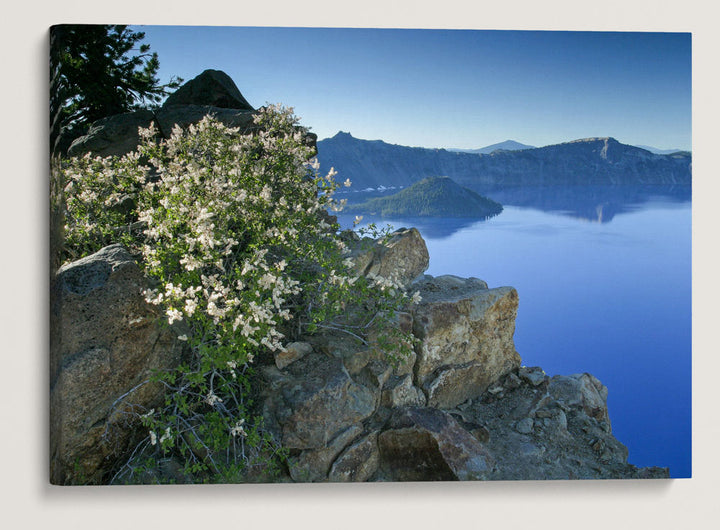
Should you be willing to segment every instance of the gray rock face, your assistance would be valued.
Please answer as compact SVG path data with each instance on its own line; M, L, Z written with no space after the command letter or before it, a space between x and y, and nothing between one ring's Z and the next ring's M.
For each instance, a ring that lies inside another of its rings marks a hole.
M581 409L587 416L610 425L610 421L606 404L609 390L596 378L590 374L585 373L566 376L554 376L551 380L547 392L564 407L577 408Z
M374 476L378 468L379 459L379 455L376 432L372 432L350 446L340 455L334 463L328 477L330 482L363 482L367 481Z
M429 406L449 408L481 394L494 382L520 365L520 358L514 347L513 337L518 301L517 291L510 287L487 289L486 283L476 279L465 280L455 277L440 277L425 280L417 284L423 299L414 314L414 334L422 341L416 349L417 357L415 368L416 379L426 392Z
M292 479L296 482L314 482L327 480L330 467L333 463L341 451L363 432L362 424L353 424L334 438L324 446L316 449L302 451L296 456L290 457L289 470ZM346 464L342 467L347 471L349 468L346 458Z
M493 459L480 442L463 428L449 414L434 408L409 408L397 410L391 420L389 428L379 435L378 440L380 459L380 475L383 480L400 481L454 480L480 480L489 478L494 466Z
M460 413L468 423L482 425L490 435L484 445L496 463L494 470L487 478L493 480L597 479L608 478L668 478L668 470L664 468L638 468L628 463L628 449L612 436L607 413L607 389L595 378L587 373L568 376L556 376L536 386L531 380L518 378L513 371L498 383L502 390L495 393L488 392L462 409Z
M145 281L136 263L120 245L112 245L88 257L61 268L56 275L52 311L54 335L51 339L50 378L50 452L51 480L54 484L99 482L132 442L138 423L132 412L142 412L154 406L163 394L163 389L155 384L144 384L153 369L173 368L181 361L182 347L172 331L159 325L154 307L147 304L141 294Z
M309 343L303 342L293 342L285 346L285 351L278 351L274 355L276 367L281 370L312 351L312 347Z
M139 143L138 128L149 128L155 118L154 112L147 110L141 110L112 116L94 122L86 135L76 139L69 148L68 156L80 156L91 151L94 155L103 157L112 156L121 156L136 149Z
M350 426L367 418L372 414L375 408L377 397L370 389L356 382L347 374L340 360L315 353L311 353L287 367L284 374L280 374L266 390L265 397L265 418L277 426L283 447L290 449L316 449L326 447L327 443ZM273 377L271 368L265 374Z
M239 128L242 132L247 133L257 130L253 121L256 111L246 110L227 109L205 105L192 104L182 105L169 105L165 104L155 115L155 120L163 137L169 138L175 126L185 128L202 120L206 115L210 115L228 127Z
M203 105L215 107L251 111L255 110L244 98L231 78L225 73L221 71L208 69L183 85L166 99L165 106L182 105Z

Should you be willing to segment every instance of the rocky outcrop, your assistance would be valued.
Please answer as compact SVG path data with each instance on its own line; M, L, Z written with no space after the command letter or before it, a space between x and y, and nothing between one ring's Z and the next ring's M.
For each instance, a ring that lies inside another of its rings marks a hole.
M414 353L397 366L374 354L364 343L336 332L308 337L308 342L289 344L289 354L277 354L274 365L262 367L261 389L264 417L279 440L290 452L288 473L297 482L549 479L586 478L667 478L667 469L651 468L640 469L627 463L627 449L612 436L607 409L607 389L590 374L548 377L540 367L523 367L512 340L519 296L510 286L491 289L481 279L423 276L408 285L411 290L419 290L423 299L413 312L405 314L397 321L419 339ZM402 259L402 251L380 269L387 277L414 276L417 270L406 266L414 259ZM369 273L378 247L354 253L360 270ZM397 247L412 255L418 254L415 244ZM389 239L420 237L404 230Z
M212 107L253 111L255 110L242 95L233 81L226 73L216 70L206 70L180 87L166 99L164 107L191 105L203 105Z
M423 297L411 312L397 314L397 325L418 339L413 353L396 365L372 347L372 331L365 342L334 330L311 336L290 344L258 366L257 403L268 431L289 454L285 480L304 482L555 479L592 478L667 478L667 468L637 468L627 463L628 449L613 437L607 406L608 389L591 374L548 377L540 367L523 367L512 341L519 296L512 287L491 288L477 278L423 276L427 251L419 234L412 230L401 230L384 243L376 242L353 255L363 264L361 271L398 279ZM51 351L51 471L53 483L100 482L134 441L137 413L153 406L162 390L145 382L150 369L176 365L182 352L172 330L158 326L153 308L139 295L145 281L131 257L117 244L59 270L54 309L56 336Z
M419 288L423 300L415 312L412 331L420 341L416 351L418 357L415 366L415 378L426 393L429 405L441 408L452 407L484 392L490 384L520 365L520 358L514 347L513 337L518 304L518 296L516 290L510 287L488 289L487 284L475 278L464 279L453 276L443 276L436 278L429 277L414 285Z
M426 270L429 265L429 253L422 237L416 228L407 229L403 228L391 233L385 243L367 238L353 241L351 254L356 272L360 275L367 276L378 276L392 280L401 285L406 287Z
M530 369L523 367L508 374L497 382L484 394L457 407L449 412L468 428L479 425L489 434L483 445L495 461L495 466L488 478L496 480L611 479L628 478L668 478L668 468L639 468L627 463L628 449L612 435L606 400L608 390L598 380L589 374L547 377L538 366Z
M163 397L163 389L156 384L146 383L153 369L170 368L180 363L182 348L172 330L160 326L155 308L147 304L141 294L145 281L137 264L120 245L111 245L92 255L61 268L55 276L51 310L52 328L50 359L50 465L51 483L100 483L106 480L106 474L134 442L138 424L137 415L154 406Z
M186 83L170 96L157 111L141 110L107 117L93 123L87 134L73 141L68 150L68 156L81 156L88 153L98 156L121 156L135 150L139 143L138 128L146 128L153 124L157 127L160 138L169 138L175 126L187 127L198 122L208 114L213 116L227 126L238 128L246 134L257 130L254 120L256 110L246 100L230 77L222 71L214 70L206 70L199 75ZM313 133L306 133L306 140L309 145L315 147L316 137Z
M410 313L397 314L397 325L417 338L415 350L396 365L372 347L372 332L365 342L334 330L292 343L257 367L257 403L269 432L288 453L287 481L303 482L560 479L599 478L666 478L667 468L637 468L627 463L628 449L613 437L607 406L608 389L590 373L548 377L540 367L522 367L512 339L519 296L512 287L490 288L479 278L422 276L424 241L412 230L401 230L384 243L375 242L355 257L370 256L362 270L402 279L410 289L420 291L423 300ZM182 353L172 330L158 326L154 311L139 294L145 282L135 262L116 244L58 271L53 312L57 332L51 351L51 473L53 483L101 482L134 441L137 412L152 407L162 390L145 382L150 369L176 365Z
M68 151L71 156L79 156L88 152L101 156L121 156L136 149L140 141L138 130L142 128L149 128L155 120L155 114L149 110L137 110L104 118L93 123L87 134L76 139L71 145Z

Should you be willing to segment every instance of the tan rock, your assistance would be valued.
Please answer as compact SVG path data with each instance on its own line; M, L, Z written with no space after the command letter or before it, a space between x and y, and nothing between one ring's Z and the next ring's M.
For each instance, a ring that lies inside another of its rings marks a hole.
M453 277L441 277L428 280L419 284L423 300L414 312L414 334L422 341L416 348L415 377L428 394L430 405L445 408L449 408L477 396L506 374L519 367L520 358L515 349L513 339L518 303L517 291L511 287L487 289L480 280L472 279L464 280Z
M160 325L155 307L146 303L141 293L146 281L136 263L120 245L112 245L86 258L62 267L57 273L52 303L52 314L54 335L51 339L50 416L50 481L56 484L96 483L104 481L108 472L134 441L139 425L137 415L158 404L165 392L160 385L146 383L154 369L172 368L180 362L184 343L177 340L172 330Z
M398 230L392 234L386 242L370 242L366 239L358 243L352 255L358 275L373 275L392 280L406 287L427 269L429 262L429 254L425 242L416 228Z
M313 351L312 345L306 342L294 342L285 346L285 351L278 351L274 353L274 357L277 368L281 370L309 353Z

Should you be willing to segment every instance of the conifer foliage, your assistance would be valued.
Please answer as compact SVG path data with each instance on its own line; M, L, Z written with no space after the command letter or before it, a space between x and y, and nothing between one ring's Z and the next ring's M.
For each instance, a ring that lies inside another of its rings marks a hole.
M65 143L85 133L91 122L111 115L138 109L156 107L170 91L178 87L182 80L174 77L168 84L161 84L157 76L159 61L157 53L151 52L149 44L140 44L146 35L142 32L136 32L123 25L57 25L50 28L50 144L52 152L59 152L61 135Z

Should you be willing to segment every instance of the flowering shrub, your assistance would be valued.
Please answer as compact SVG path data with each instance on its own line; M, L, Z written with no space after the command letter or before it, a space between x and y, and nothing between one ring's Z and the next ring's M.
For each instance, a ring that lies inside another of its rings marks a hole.
M183 131L177 126L169 140L156 142L154 129L141 130L142 144L137 152L121 158L86 158L70 160L61 171L66 181L66 258L81 257L119 239L142 256L146 273L158 283L144 293L148 302L160 306L169 324L178 323L193 358L178 369L155 376L167 389L164 407L142 414L148 434L116 479L122 481L143 480L141 472L172 456L184 462L184 474L192 480L227 482L246 479L250 465L278 460L283 452L263 429L261 418L254 417L251 399L252 363L258 355L284 350L284 343L328 327L346 332L366 343L369 328L386 330L384 348L391 359L399 359L412 343L392 325L395 311L414 301L390 279L357 277L337 225L325 210L337 211L344 205L332 197L337 186L333 172L321 177L316 163L308 163L314 153L291 110L271 105L257 114L258 133L245 135L209 117Z

